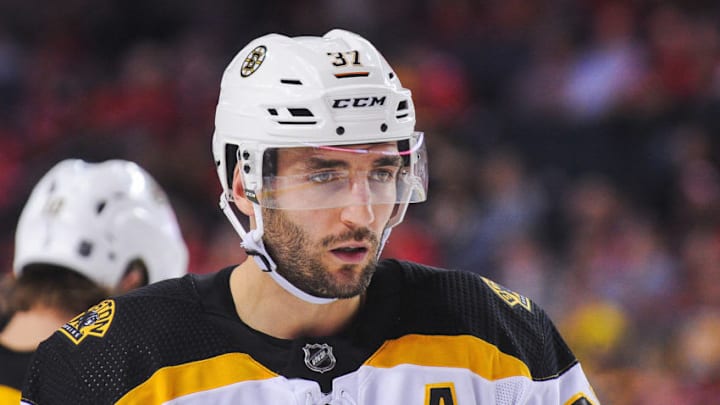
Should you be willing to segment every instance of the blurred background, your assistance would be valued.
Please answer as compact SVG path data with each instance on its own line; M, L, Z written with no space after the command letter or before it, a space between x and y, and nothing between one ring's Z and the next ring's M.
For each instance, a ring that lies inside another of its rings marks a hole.
M717 1L487 0L322 0L264 1L210 0L195 3L165 0L0 0L0 264L6 273L11 271L14 231L20 211L36 181L59 160L70 157L98 161L113 158L132 159L146 168L168 192L191 250L191 271L202 274L243 260L239 240L217 207L220 189L213 165L210 144L220 78L227 63L251 39L268 32L319 35L336 26L355 31L374 42L414 94L419 128L428 135L431 175L429 202L411 207L405 223L393 233L385 255L483 274L527 296L549 312L584 365L600 399L606 404L716 404L720 395L720 79L720 5Z

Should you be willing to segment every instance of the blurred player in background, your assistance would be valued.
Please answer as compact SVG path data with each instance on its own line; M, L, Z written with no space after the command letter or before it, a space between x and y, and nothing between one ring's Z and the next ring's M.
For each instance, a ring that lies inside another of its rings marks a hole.
M216 115L213 153L222 188L221 207L239 234L249 258L241 264L204 276L192 275L149 286L103 302L103 306L86 314L89 321L66 324L68 333L57 333L40 346L22 392L26 404L74 403L291 404L315 405L390 404L434 405L467 404L598 404L581 366L544 311L528 299L474 273L438 269L414 263L378 258L392 228L402 221L408 205L426 200L428 178L424 134L415 131L415 111L411 95L381 54L364 38L343 30L333 30L320 37L290 37L272 34L257 38L240 51L224 72ZM102 322L95 320L100 312L107 314Z
M0 403L19 403L22 380L32 355L38 344L75 316L113 294L120 294L141 286L167 278L186 274L188 254L174 213L165 194L147 172L131 161L112 160L101 163L87 163L81 160L71 159L60 162L47 172L34 188L21 214L17 227L13 270L15 278L7 290L8 320L0 335Z

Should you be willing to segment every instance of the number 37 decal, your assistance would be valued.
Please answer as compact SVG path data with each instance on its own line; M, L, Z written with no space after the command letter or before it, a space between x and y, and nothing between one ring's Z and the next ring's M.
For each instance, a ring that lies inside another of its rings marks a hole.
M355 50L350 51L340 52L328 52L327 54L332 60L333 66L340 67L351 65L358 66L362 65L359 58L359 51Z

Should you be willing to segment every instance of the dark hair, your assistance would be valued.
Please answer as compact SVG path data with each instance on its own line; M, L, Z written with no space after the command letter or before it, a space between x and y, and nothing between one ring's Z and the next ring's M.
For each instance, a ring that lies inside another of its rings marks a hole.
M24 267L22 272L11 289L8 305L9 312L25 311L39 305L48 306L70 313L77 314L98 303L110 295L110 291L100 286L80 273L65 267L47 263L33 263Z

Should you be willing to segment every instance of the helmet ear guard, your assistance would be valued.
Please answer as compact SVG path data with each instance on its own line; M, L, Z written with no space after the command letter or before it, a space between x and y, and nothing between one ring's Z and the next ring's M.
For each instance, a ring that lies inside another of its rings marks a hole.
M216 111L213 150L217 171L223 190L220 200L220 206L243 241L242 245L256 260L261 268L276 275L274 262L264 248L261 206L268 203L267 195L270 162L266 152L281 148L314 148L380 144L395 142L402 153L404 177L392 202L395 207L382 238L383 245L393 227L402 221L409 203L425 201L427 189L426 159L422 134L415 132L415 111L410 90L406 89L385 59L370 42L354 33L338 29L327 32L323 37L291 37L275 34L265 35L250 42L233 59L224 72ZM233 199L232 183L236 165L243 184L244 197L254 205L255 229L247 229L240 221L230 203ZM275 204L272 208L284 208Z
M228 189L232 189L233 185L233 179L236 166L239 160L237 156L238 146L233 144L225 144L225 164L226 178L227 184L223 185Z

